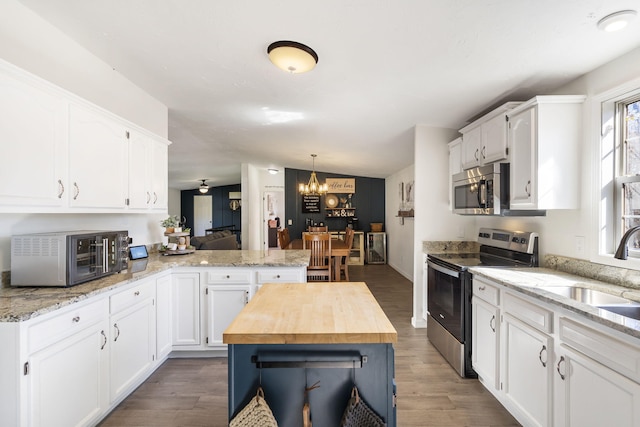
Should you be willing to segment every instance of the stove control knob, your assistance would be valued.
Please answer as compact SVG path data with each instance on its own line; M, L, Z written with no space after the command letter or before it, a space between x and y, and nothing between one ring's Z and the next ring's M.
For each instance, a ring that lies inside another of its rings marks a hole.
M521 244L525 244L527 243L527 239L525 238L520 238L520 242Z

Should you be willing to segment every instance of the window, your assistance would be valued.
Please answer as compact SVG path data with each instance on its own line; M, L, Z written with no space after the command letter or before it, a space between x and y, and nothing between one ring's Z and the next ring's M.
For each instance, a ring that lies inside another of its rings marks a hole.
M631 228L640 225L640 96L637 95L617 101L615 105L615 116L616 130L614 134L617 155L616 194L615 217L619 223L615 225L616 235L615 241L619 241L622 235ZM628 246L630 256L640 257L640 231L630 239Z

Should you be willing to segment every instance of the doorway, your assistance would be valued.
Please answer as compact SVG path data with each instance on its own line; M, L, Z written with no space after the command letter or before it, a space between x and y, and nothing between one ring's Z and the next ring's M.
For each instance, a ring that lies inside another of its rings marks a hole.
M284 191L269 191L264 193L263 198L263 247L265 250L277 248L277 229L284 227L285 216L284 215Z
M197 195L193 197L194 207L194 236L202 236L206 234L205 230L212 228L212 195Z

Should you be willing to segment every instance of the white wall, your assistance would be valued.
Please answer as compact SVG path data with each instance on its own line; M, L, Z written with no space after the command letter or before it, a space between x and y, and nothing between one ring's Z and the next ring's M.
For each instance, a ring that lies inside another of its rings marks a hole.
M241 182L242 192L242 211L241 215L242 229L242 249L257 250L263 249L263 244L266 240L264 219L262 210L264 193L270 191L284 191L284 173L281 172L275 175L270 175L266 169L250 164L242 164ZM282 222L286 220L285 212L280 217Z
M0 5L0 58L41 77L165 138L168 133L168 108L133 84L56 28L45 21L15 0L1 0ZM167 214L0 214L0 271L10 270L10 237L14 234L50 231L99 229L128 229L136 244L149 244L162 242L163 236L159 222Z
M409 280L413 281L414 267L414 257L413 253L414 243L414 226L415 222L414 218L398 218L397 215L401 203L401 199L399 193L399 184L409 182L415 180L415 171L414 164L386 178L385 183L385 230L387 234L387 254L388 264Z
M422 242L426 240L455 240L459 233L460 225L469 222L468 218L454 215L449 211L449 177L448 144L458 136L457 130L430 127L423 125L417 125L415 129L415 218L413 248L414 265L413 278L414 298L412 324L417 327L426 327L426 294L423 281L423 263Z

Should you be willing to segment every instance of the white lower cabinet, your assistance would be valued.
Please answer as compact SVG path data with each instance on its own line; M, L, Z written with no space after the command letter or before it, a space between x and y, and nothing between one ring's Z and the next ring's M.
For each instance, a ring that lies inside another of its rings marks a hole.
M472 332L472 362L474 369L485 386L492 389L499 389L498 376L498 361L499 311L497 307L486 302L474 296L472 302L472 325L474 325Z
M473 315L472 332L473 344L472 355L473 365L483 384L511 413L524 426L570 426L574 427L605 426L640 426L640 341L591 321L584 317L551 304L547 304L483 278L474 278ZM493 315L500 316L499 331L494 334L491 327ZM499 356L494 365L494 356Z
M172 345L172 278L171 274L167 274L156 279L156 357L158 361L162 361L168 356L171 351Z
M503 329L501 386L505 401L505 406L514 411L520 412L520 418L527 425L544 426L551 425L551 410L552 388L551 373L552 366L548 361L552 341L549 336L525 324L509 314L504 314Z
M150 280L145 283L117 294L111 297L110 334L111 343L110 356L110 394L111 402L115 402L126 396L136 386L147 377L155 358L155 342L156 320L154 303L155 295L155 280Z
M556 402L556 424L562 426L572 426L576 427L591 426L611 426L622 427L640 426L640 385L590 358L570 349L566 346L561 346L558 352L559 359L555 367L555 379L557 393Z
M206 341L208 346L226 346L222 341L224 331L240 312L248 302L252 285L247 284L245 285L210 285L206 287L207 303L207 325L208 335Z
M27 383L26 403L28 415L17 425L24 426L82 426L95 424L99 420L108 404L107 386L109 381L109 349L107 343L106 322L107 306L106 301L101 304L91 304L90 309L101 313L100 319L90 318L86 322L84 313L68 312L52 320L53 327L48 332L63 338L59 341L45 347L30 355L23 369L24 378ZM64 330L58 330L57 326L62 326Z
M200 293L200 277L198 273L173 273L172 278L172 340L173 346L199 346L201 342Z

